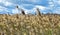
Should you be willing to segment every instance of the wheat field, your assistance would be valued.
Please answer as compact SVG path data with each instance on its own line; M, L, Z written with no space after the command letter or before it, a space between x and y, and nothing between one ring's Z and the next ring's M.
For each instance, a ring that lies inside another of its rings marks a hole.
M60 35L60 15L37 15L39 16L35 15L20 15L16 14L14 15L0 14L0 35Z

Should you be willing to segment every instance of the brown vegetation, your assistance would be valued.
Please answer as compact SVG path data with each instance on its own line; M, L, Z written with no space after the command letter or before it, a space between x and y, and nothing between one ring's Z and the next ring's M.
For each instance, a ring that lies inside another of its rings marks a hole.
M60 15L43 15L39 16L31 15L18 15L20 14L11 15L3 14L5 15L0 15L0 35L60 35Z

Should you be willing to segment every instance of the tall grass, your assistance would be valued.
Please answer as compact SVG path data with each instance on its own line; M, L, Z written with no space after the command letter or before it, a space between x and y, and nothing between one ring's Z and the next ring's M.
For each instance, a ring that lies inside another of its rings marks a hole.
M8 15L4 14L6 15L0 15L0 35L60 35L60 16L58 15L43 15L39 16L38 14L38 16L32 15L17 15L19 14L13 15Z

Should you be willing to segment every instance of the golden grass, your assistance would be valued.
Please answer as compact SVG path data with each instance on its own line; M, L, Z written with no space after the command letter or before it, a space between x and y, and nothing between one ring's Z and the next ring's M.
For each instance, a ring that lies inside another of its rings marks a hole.
M0 15L0 35L60 35L60 15L43 15L39 16L33 15L17 15L19 14L14 15L10 16L12 15L8 15L4 14L6 15Z

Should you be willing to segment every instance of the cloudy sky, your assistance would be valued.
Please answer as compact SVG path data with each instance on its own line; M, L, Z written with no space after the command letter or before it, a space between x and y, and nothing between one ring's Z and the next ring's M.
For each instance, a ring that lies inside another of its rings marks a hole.
M42 13L46 13L50 12L51 13L55 13L60 14L60 0L0 0L0 14L7 14L5 13L13 14L20 13L20 10L18 10L22 8L25 12L27 15L27 13L31 13L34 14L36 10L36 8L39 8L41 12ZM19 9L16 8L17 4L19 7Z

